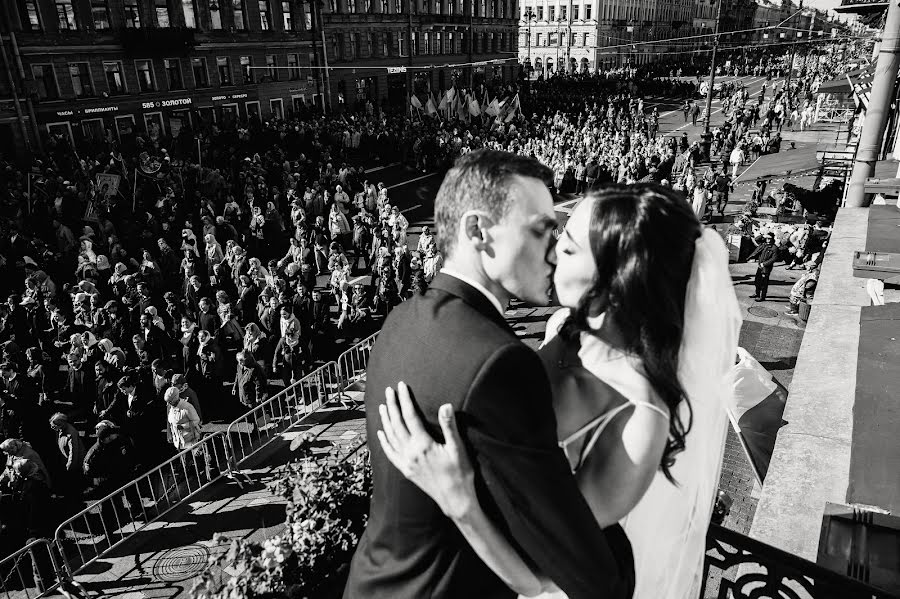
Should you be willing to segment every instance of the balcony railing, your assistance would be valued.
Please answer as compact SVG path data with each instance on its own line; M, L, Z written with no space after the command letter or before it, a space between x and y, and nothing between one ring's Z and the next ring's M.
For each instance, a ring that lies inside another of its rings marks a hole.
M892 599L896 595L834 572L807 560L712 523L707 534L707 549L700 598L733 599L805 599Z

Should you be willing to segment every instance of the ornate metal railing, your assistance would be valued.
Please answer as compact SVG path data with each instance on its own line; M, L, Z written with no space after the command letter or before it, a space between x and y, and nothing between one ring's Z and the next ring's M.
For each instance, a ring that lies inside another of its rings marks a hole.
M897 596L859 581L837 573L802 558L712 523L707 534L707 548L700 599L891 599Z

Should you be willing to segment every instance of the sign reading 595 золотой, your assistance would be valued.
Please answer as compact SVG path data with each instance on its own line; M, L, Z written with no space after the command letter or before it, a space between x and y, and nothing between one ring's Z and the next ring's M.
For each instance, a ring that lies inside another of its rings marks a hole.
M167 108L181 106L188 106L192 104L192 98L176 98L174 99L170 99L142 102L142 109L146 110L157 108Z

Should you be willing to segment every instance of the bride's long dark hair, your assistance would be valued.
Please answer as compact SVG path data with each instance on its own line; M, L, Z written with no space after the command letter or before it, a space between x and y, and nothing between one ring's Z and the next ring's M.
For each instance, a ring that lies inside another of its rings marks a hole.
M576 341L581 332L594 333L587 320L590 315L604 313L619 330L624 342L623 351L642 360L645 376L670 411L669 435L660 466L667 479L674 482L670 470L677 454L684 449L686 436L691 428L692 415L687 397L678 377L679 357L684 325L685 295L691 272L696 240L702 234L701 224L680 192L653 184L612 185L587 195L593 201L588 241L598 270L593 283L562 326L561 335L569 341ZM687 419L683 422L678 409L682 402L688 403Z

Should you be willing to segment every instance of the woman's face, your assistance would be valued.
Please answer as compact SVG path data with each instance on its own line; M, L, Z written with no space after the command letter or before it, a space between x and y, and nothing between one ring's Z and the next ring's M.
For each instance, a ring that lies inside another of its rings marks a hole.
M557 265L554 275L554 285L557 297L561 306L573 309L591 286L597 272L596 264L590 248L589 233L591 214L595 200L587 199L578 204L572 212L564 230L560 236L556 246Z

